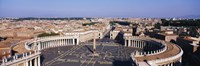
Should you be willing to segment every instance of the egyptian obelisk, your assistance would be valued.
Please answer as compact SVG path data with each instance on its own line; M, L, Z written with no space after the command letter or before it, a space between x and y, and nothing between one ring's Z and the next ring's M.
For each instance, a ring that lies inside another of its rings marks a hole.
M93 43L93 54L97 53L96 52L96 37L94 32L93 36L94 34Z

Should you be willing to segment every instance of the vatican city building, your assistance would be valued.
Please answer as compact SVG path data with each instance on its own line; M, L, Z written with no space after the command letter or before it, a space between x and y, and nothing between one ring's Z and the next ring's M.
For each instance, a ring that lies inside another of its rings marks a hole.
M142 26L138 26L135 31L133 25L124 26L117 23L114 25L112 25L108 22L99 22L94 25L82 26L77 27L79 24L71 23L77 26L73 26L74 28L68 27L70 28L63 28L59 30L55 28L57 27L52 28L52 26L47 26L49 30L44 29L47 33L48 31L53 32L59 34L54 36L45 36L41 37L36 34L42 32L40 27L35 27L34 30L30 29L23 28L19 28L14 31L7 30L11 33L5 33L1 32L1 36L12 36L16 37L33 36L35 37L21 40L13 44L8 48L4 48L4 51L1 51L2 60L1 61L1 66L181 66L182 60L183 50L177 45L173 43L163 40L148 36L144 33L144 29L149 29L147 28L139 28ZM17 30L25 31L23 33L14 32ZM15 41L14 39L10 39L11 41ZM67 27L69 26L64 26Z

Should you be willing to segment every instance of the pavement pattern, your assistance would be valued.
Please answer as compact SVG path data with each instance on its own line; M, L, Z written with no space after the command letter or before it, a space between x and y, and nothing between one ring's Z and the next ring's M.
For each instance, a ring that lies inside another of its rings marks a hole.
M104 42L97 42L97 44L96 51L99 56L96 56L92 55L92 43L86 44L77 45L73 46L67 46L51 48L43 50L42 51L42 65L45 66L132 66L132 63L130 59L130 55L133 51L138 50L138 51L142 51L141 49L130 47L125 47L120 44L111 42L106 43Z

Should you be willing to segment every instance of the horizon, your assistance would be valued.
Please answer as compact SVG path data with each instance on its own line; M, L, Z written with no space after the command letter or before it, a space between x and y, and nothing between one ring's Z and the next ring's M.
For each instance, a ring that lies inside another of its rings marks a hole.
M108 0L110 1L104 0L83 0L85 1L79 0L55 0L57 1L51 0L0 0L0 17L21 18L31 17L42 18L60 18L79 17L88 17L103 18L107 17L112 18L133 18L131 17L138 18L183 18L181 17L188 18L200 18L200 7L199 9L200 4L200 0L150 0L152 1L146 0L128 0L124 1L120 0Z

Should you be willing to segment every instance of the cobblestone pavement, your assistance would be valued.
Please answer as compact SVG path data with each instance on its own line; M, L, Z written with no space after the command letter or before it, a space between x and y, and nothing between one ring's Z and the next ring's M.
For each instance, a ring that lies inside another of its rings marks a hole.
M69 46L59 47L47 49L42 51L42 59L43 57L42 64L45 66L79 66L123 66L121 65L131 66L130 56L131 55L129 54L135 50L143 51L140 49L128 47L125 47L119 44L111 42L106 43L102 42L97 43L97 51L96 51L99 56L96 56L92 55L92 43L79 45L73 46Z

